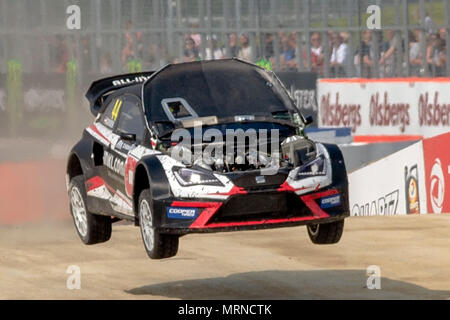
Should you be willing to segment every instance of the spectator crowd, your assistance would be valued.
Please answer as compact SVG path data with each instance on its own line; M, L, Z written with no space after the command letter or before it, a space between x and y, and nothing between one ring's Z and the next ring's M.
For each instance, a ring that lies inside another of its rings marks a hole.
M309 38L309 44L296 32L263 33L258 37L251 38L249 34L232 32L219 39L217 35L211 34L203 37L197 31L184 34L181 52L174 56L174 52L168 53L168 49L155 43L145 43L143 32L132 32L132 24L128 22L122 41L122 49L120 53L120 61L122 65L122 71L129 71L130 62L137 61L145 69L151 69L165 64L236 57L243 60L255 63L262 60L268 63L274 71L312 70L321 76L336 77L391 77L404 76L409 63L409 76L445 76L447 62L446 43L447 29L435 30L431 20L424 20L428 23L425 28L410 30L406 38L398 31L394 30L374 31L368 30L350 35L348 32L337 32L330 30L326 33L313 32ZM64 72L66 64L69 58L70 42L58 36L52 44L54 53L54 72ZM94 69L90 47L91 43L86 35L80 42L80 48L76 53L81 56L82 72L89 72ZM113 60L110 52L99 55L98 71L105 75L113 72ZM328 65L328 73L324 70ZM358 39L362 40L358 46ZM350 45L351 41L357 45Z

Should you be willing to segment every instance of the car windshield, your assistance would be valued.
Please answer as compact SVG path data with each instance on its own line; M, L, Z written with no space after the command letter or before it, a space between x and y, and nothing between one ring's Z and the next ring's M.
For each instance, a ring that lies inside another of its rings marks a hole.
M192 118L216 116L220 119L236 116L257 116L270 117L296 110L294 104L281 84L273 74L253 65L237 60L218 60L188 63L167 66L144 85L144 102L149 122L157 122L172 121Z

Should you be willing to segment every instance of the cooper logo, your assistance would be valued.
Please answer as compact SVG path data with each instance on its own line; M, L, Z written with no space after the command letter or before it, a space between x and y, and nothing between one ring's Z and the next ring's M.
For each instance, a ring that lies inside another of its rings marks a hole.
M324 126L350 127L352 128L352 132L356 132L356 129L361 126L361 115L360 113L361 105L355 104L343 104L343 105L339 103L339 93L336 93L336 98L334 104L330 103L330 93L321 97L320 109L321 113L321 121Z
M341 198L339 194L338 194L336 195L335 195L327 197L321 199L321 203L320 204L321 208L329 208L341 205Z
M429 188L430 196L430 200L432 208L434 213L441 213L442 211L444 199L445 191L445 183L444 176L440 159L438 157L435 161L431 171L430 180L430 190Z
M450 104L439 104L439 93L435 91L433 103L429 102L429 94L427 93L420 95L419 100L419 120L420 126L440 126L438 125L446 126L450 126Z
M182 219L191 219L196 217L198 212L198 208L184 208L172 207L168 207L167 210L167 215L169 218Z
M371 96L370 105L370 126L399 126L402 133L404 132L406 127L410 124L410 118L409 111L410 105L407 103L389 103L388 94L389 93L385 92L383 102L380 102L379 93Z

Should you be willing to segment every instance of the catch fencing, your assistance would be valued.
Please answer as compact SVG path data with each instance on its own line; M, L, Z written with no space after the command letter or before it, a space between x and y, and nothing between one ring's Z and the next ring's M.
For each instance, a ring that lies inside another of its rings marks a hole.
M21 61L25 73L52 73L65 72L68 60L75 60L82 78L98 74L116 73L138 69L156 69L168 63L179 62L191 59L214 59L239 55L251 61L271 66L275 71L317 71L321 77L351 77L440 76L449 75L450 52L445 48L449 40L449 0L226 0L69 0L0 0L0 72L6 73L8 60L15 59ZM378 5L381 10L381 29L367 32L367 8L371 5ZM66 23L69 15L65 10L71 5L78 5L80 9L80 30L67 30ZM339 63L332 59L333 49L341 40L346 44L344 59ZM186 41L190 37L195 43L194 53L189 56ZM388 59L383 60L383 54L389 55Z
M450 50L446 50L446 43L450 43L450 0L201 0L0 0L0 135L18 136L28 132L32 135L64 131L68 128L79 130L80 121L86 123L90 116L82 95L93 80L113 74L157 69L169 63L207 59L238 57L274 70L290 83L301 83L303 75L315 73L317 78L386 77L437 77L450 75ZM314 88L295 85L291 92L296 100L308 105L306 114L317 115L317 106L311 93ZM369 5L378 5L381 15L381 29L369 31L367 27ZM80 8L80 29L71 30L66 25L73 12L66 10L74 4Z

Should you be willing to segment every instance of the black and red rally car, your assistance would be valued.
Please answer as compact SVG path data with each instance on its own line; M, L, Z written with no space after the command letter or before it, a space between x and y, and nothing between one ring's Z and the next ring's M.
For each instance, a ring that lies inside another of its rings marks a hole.
M99 80L92 84L86 95L96 118L92 125L84 130L82 138L70 152L67 168L67 184L71 209L77 232L84 244L94 244L110 240L112 222L124 219L132 221L140 227L145 248L150 258L159 259L176 255L180 236L191 233L248 230L306 225L311 239L315 244L331 244L339 241L343 232L344 220L349 214L348 197L348 181L343 158L338 146L313 142L305 136L303 129L311 120L303 117L282 84L273 72L236 59L166 65L158 71L122 75Z

